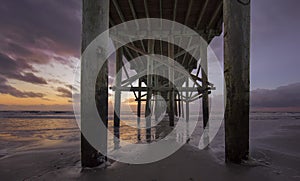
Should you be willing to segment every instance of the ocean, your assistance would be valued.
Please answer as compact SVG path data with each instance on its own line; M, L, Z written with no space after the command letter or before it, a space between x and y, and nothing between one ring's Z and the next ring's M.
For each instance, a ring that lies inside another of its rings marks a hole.
M80 145L80 131L77 125L77 123L72 112L48 111L0 111L0 157L20 152L36 149L47 149L58 144L67 146L71 144L75 144ZM264 148L273 147L280 149L284 152L288 151L288 153L299 157L300 147L296 146L300 137L300 113L284 112L251 112L250 119L250 144L257 146L263 146ZM137 129L130 126L136 124L136 120L129 116L124 115L122 118L120 131L121 139L132 144L138 142L137 137ZM216 136L210 145L211 148L216 154L219 159L224 159L224 125L222 124L220 129ZM191 138L190 144L197 147L202 133L202 122L200 121L197 125L195 130ZM270 136L274 137L278 136L279 141L277 142L265 144L265 140ZM141 130L141 142L146 141L146 130ZM108 141L109 149L113 149L113 139L109 137ZM109 130L113 133L113 122L110 115ZM284 133L288 137L293 137L293 139L285 140L281 140ZM156 130L152 130L154 135Z

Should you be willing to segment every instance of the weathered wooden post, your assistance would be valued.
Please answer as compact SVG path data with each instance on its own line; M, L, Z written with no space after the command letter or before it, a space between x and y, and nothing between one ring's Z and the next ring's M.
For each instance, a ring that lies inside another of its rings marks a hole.
M186 82L185 84L187 85L185 85L187 89L185 93L186 95L185 101L186 105L185 105L186 107L185 112L186 126L186 130L187 142L190 138L188 137L190 136L189 133L189 120L190 114L189 116L190 109L189 102L190 92L188 91L189 85L189 77L186 77ZM182 102L182 107L183 105L183 100ZM183 92L180 94L183 95ZM184 115L184 111L183 109L183 113Z
M116 77L115 86L117 87L116 91L115 89L114 114L114 137L115 135L114 144L114 148L117 149L119 148L120 144L120 139L119 141L120 135L120 117L121 99L121 91L117 88L119 88L121 87L122 75L122 64L123 52L122 48L119 48L116 52Z
M152 93L153 81L152 76L153 78L153 63L149 56L147 59L147 85L148 87L146 105L145 111L146 123L146 138L147 142L150 142L151 140L151 117L152 115L150 107L151 107L151 101ZM148 40L148 52L149 54L153 54L154 52L154 40Z
M244 160L248 159L249 153L249 69L250 53L249 49L250 43L250 0L223 0L224 22L224 70L226 85L227 96L225 116L225 146L226 162L240 163Z
M170 123L169 121L169 125L171 126L174 126L174 116L175 110L174 112L175 107L174 102L175 102L174 85L174 45L172 43L168 43L168 49L169 65L168 69L169 79L169 88L171 89L168 94L169 94L169 102L168 100L169 106L168 104L169 109L168 114ZM172 40L174 39L170 38L170 42L174 41ZM172 64L172 68L171 66Z
M205 89L209 88L208 87L208 70L207 53L207 43L205 42L204 41L201 45L200 51L201 61L201 69L202 83L202 87ZM205 128L207 126L209 118L209 105L208 90L207 90L203 93L202 100L203 120L203 128Z
M159 92L156 92L156 96L154 102L155 100L155 104L154 107L155 107L154 111L155 117L155 121L158 122L158 119L160 115L159 112L160 114L160 109L161 109L159 101L157 96L159 95ZM155 79L155 84L153 85L158 86L158 81L159 80Z
M82 53L86 49L89 44L100 34L109 28L109 0L83 0L82 19ZM95 99L97 104L98 111L101 118L107 126L108 110L108 72L107 63L105 63L99 73L97 80ZM106 160L98 158L102 155L92 146L91 146L84 136L85 135L81 134L81 159L82 167L94 167L99 165ZM89 116L85 110L84 105L81 105L81 128L87 126L85 120L87 120ZM88 87L81 86L81 93ZM100 136L104 136L100 139L107 139L106 135L105 133ZM85 98L86 99L82 94L81 101L82 103ZM85 85L82 78L81 84ZM101 103L101 109L99 105L100 105Z
M209 127L208 123L209 119L209 104L208 89L207 91L208 85L208 69L207 50L208 45L207 43L204 39L203 42L202 41L200 49L201 65L201 69L202 83L202 87L207 90L205 91L204 92L202 96L202 104L203 122L204 138L204 142L206 146L209 142Z
M177 95L178 99L178 115L180 118L182 114L181 113L181 101L182 97L180 96L179 91Z
M139 88L138 93L138 97L137 112L137 130L138 134L137 136L138 140L141 140L141 132L140 128L141 112L141 97L142 99L141 95L142 96L141 92L142 82L140 78L138 81L138 86Z
M177 94L174 93L174 112L175 116L179 117L178 116L178 109L177 98Z
M186 100L185 98L186 104L186 110L185 113L186 111L185 117L186 115L186 121L189 122L189 115L190 117L189 112L190 112L189 109L189 93L191 92L188 91L189 85L189 79L187 76L186 81L186 89L187 87L186 94Z

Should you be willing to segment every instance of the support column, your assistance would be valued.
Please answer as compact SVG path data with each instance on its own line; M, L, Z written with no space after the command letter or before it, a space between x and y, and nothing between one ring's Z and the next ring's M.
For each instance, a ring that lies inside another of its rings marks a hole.
M201 69L202 83L202 87L204 88L208 88L208 70L207 53L207 43L203 43L201 46L200 52L201 60ZM209 118L209 106L208 91L205 91L203 94L202 101L203 119L203 128L205 128L207 126Z
M158 101L157 96L160 95L160 92L157 92L156 94L155 103L154 107L155 107L154 111L155 117L155 121L158 122L158 119L161 113L160 109L161 110L160 102L158 102L162 100L159 100ZM157 85L157 80L154 82L156 82L155 84L157 87L158 83Z
M146 123L146 138L147 142L150 142L151 140L151 108L151 98L152 94L153 78L152 80L153 74L153 63L151 59L149 58L148 57L147 64L147 87L148 87L146 105L145 111ZM151 54L153 53L154 49L154 40L148 40L148 53Z
M190 93L187 89L186 93L186 97L185 102L186 100L186 106L185 104L186 108L185 112L186 126L186 133L189 140L189 135L190 137L189 132L189 111L190 113L189 106L189 94L190 96L189 92ZM189 77L187 77L186 80L186 86L188 89L189 85Z
M117 88L116 90L115 91L114 112L114 137L115 135L114 144L114 148L117 149L120 147L120 117L121 99L121 91L118 89L120 86L121 88L122 74L122 64L123 52L122 48L119 48L116 52L116 78L115 85Z
M168 43L168 57L173 60L168 60L171 61L168 68L170 70L168 71L169 77L169 87L173 89L168 93L169 95L169 106L168 104L169 109L168 114L169 116L170 126L174 126L174 112L175 114L174 107L174 102L175 98L174 93L174 60L174 45L170 43ZM172 42L172 38L171 41L169 42ZM172 67L169 66L173 65L172 66Z
M82 19L82 53L86 49L89 44L100 34L109 28L109 0L83 0ZM104 63L97 79L96 88L96 92L95 96L96 104L99 114L105 125L107 125L108 115L108 70L107 63ZM93 146L91 146L84 136L81 133L81 159L82 167L95 167L105 162L105 157L99 153ZM88 124L88 120L89 116L88 112L82 103L81 110L81 128L84 129ZM107 140L107 134L103 133L100 142L104 144L103 147L107 147L105 140ZM82 95L81 102L84 102L84 99L88 99ZM88 87L81 86L82 92ZM85 85L83 78L80 85ZM84 65L84 62L81 63Z
M209 141L209 127L208 123L209 119L209 104L208 89L207 91L208 85L208 69L207 52L207 48L208 46L206 41L204 39L203 42L202 41L200 49L201 65L201 71L202 83L202 87L206 89L202 96L202 105L203 121L204 139L205 145L207 145Z
M142 87L142 83L141 79L139 79L138 84L139 89L138 92L138 97L137 112L137 132L138 132L137 136L138 140L141 140L141 132L140 128L141 112L141 92L140 88Z
M179 91L177 95L179 100L178 105L178 116L181 117L181 102L182 98L179 93Z
M181 100L181 104L182 112L181 110L182 114L181 112L183 119L185 117L184 108L184 106L183 101L184 103L183 95L183 91L180 92Z
M174 110L175 116L178 116L178 104L176 98L177 100L177 94L174 93Z
M239 163L243 160L248 159L249 155L249 82L250 84L249 75L249 71L250 53L249 49L250 45L250 0L232 1L234 0L223 0L224 24L224 70L227 95L225 117L225 153L227 162Z

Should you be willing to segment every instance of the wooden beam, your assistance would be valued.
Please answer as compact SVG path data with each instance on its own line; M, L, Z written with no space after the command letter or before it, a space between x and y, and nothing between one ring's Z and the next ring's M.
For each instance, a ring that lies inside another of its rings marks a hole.
M100 34L105 31L109 28L109 0L83 0L82 13L82 53L95 38ZM86 79L82 78L81 81L81 129L83 130L88 129L88 122L90 117L88 108L84 106L86 101L90 99L95 98L98 111L100 117L106 126L107 125L108 117L108 69L107 62L105 62L100 71L97 79L96 86L96 90L95 97L88 97L82 92L86 91L87 87L85 87L86 83ZM95 167L105 162L106 158L106 153L100 154L87 140L83 134L81 134L81 161L82 167ZM103 133L99 139L99 141L102 145L103 149L107 148L107 134ZM85 67L85 62L82 61L82 77L86 72ZM98 15L101 14L101 16Z
M182 65L184 66L185 64L186 57L189 52L188 52L185 50L183 50L184 54ZM190 46L192 42L193 38L189 38L189 41L187 47L191 47ZM191 54L191 58L192 60L196 49L194 49L193 52L192 56Z
M167 101L170 99L157 99L158 102L159 101ZM135 101L140 101L138 100L143 101L147 101L147 99L135 99ZM180 99L174 99L177 101L184 101L186 100ZM156 100L152 100L150 101L155 102Z
M133 16L135 20L139 19L138 18L138 15L137 17L136 13L132 0L128 0L131 11ZM144 44L142 40L140 40L141 45L143 50L146 51L145 48ZM139 24L136 22L138 21L136 21L135 22L137 27L139 30Z
M160 17L162 20L163 16L163 11L162 0L159 0L160 13ZM162 23L162 22L161 21L161 23Z
M124 92L129 91L127 92L136 91L140 91L144 92L150 90L148 89L152 89L152 91L172 91L173 89L173 87L156 87L158 88L154 87L149 88L147 87L140 87L142 88L136 87L111 87L112 90L120 89L118 90L122 91L126 91ZM207 91L200 87L178 87L177 86L176 91L180 92L182 91L195 92L199 92L201 93L205 91Z
M129 5L133 16L135 20L136 18L137 20L137 17L135 9L133 5L133 4L132 0L128 0Z
M125 18L122 12L121 11L120 7L117 1L116 0L112 0L112 1L119 16L122 22L125 22Z
M144 6L145 10L146 18L150 18L149 10L148 7L147 0L144 0Z
M183 103L184 102L183 99L187 97L184 97L183 92L180 92L180 94L181 98L180 96L181 101L182 115L183 119L185 116ZM188 126L188 125L187 124L187 126Z
M124 49L128 55L130 59L133 59L133 55L131 53L126 46L125 48L124 46ZM115 26L115 22L113 21L111 17L110 16L109 22L111 26ZM137 66L136 62L134 62L135 65L133 66L137 67L138 65Z
M184 23L186 26L188 22L188 18L189 19L193 4L193 0L189 0L188 10L187 11Z
M249 86L250 82L249 75L250 51L250 0L249 0L249 4L244 4L239 1L225 0L223 1L224 35L224 73L226 85L226 92L227 96L225 116L225 148L226 162L240 163L244 160L248 160L249 155Z
M193 0L190 0L189 3L187 12L185 18L184 25L187 25L188 20L190 16L191 10L192 10ZM188 52L184 52L184 55L182 63L183 67L186 59L186 55L187 57ZM193 38L191 37L193 36L189 37L189 42L188 47L190 46L190 42L191 43ZM194 49L193 53L193 55L195 51ZM190 64L189 62L188 65ZM192 57L193 59L193 56Z
M206 91L203 92L202 97L202 108L203 120L204 138L204 143L206 146L209 142L209 136L208 131L209 127L208 123L209 119L209 102L208 91L210 91L206 88L208 88L208 69L207 50L207 46L208 46L206 42L202 42L200 50L201 62L201 72L202 82L202 86Z
M181 102L182 100L180 99L182 99L180 95L180 93L176 94L178 95L178 100L179 98L178 103L178 113L179 111L178 116L181 117L182 116L181 111L181 106L182 108Z
M207 45L206 43L202 43L202 45L200 49L201 53L200 55L201 57L201 68L202 86L205 89L209 88L208 87L208 69L207 52ZM209 117L209 105L208 107L209 102L208 97L208 90L203 93L202 101L203 119L203 127L204 129L207 125Z
M187 124L188 124L189 120L189 102L190 101L186 101L186 105L185 116ZM189 88L189 79L187 76L186 81L186 88ZM188 100L189 98L189 91L186 91L186 99Z
M140 127L141 113L141 100L142 96L141 94L141 90L139 90L138 93L138 98L139 98L137 106L137 131L138 135L137 136L138 140L141 140L141 131ZM139 88L143 87L142 86L142 82L141 79L139 79L138 84Z
M194 53L195 49L199 48L199 45L194 45L192 46L190 46L192 47L188 46L189 48L185 50L179 51L181 52L176 53L174 57L175 59L187 53L188 52L193 51ZM189 45L191 44L192 38L190 38L189 43Z
M116 0L112 0L118 14L123 24L125 21L125 17L117 1ZM137 17L132 3L132 1L130 5L130 0L129 2L133 15L134 17L135 15L135 19ZM132 55L128 49L127 48L125 49L128 54L132 60L133 55L132 57ZM142 41L140 41L143 49L145 50L144 45ZM135 46L134 43L130 42L131 45L134 46ZM139 26L138 23L136 23L137 27ZM136 62L135 65L136 67Z
M122 63L122 66L124 70L125 74L128 80L129 78L129 74L125 66L125 65L124 61L120 62ZM136 99L137 97L137 96L134 90L133 92ZM131 87L133 87L132 82L130 84ZM121 87L121 82L120 85ZM123 59L122 58L122 60L123 60Z
M120 117L121 99L121 91L117 89L115 90L114 109L114 137L115 135L114 144L114 148L117 149L120 147ZM119 48L116 52L116 75L115 73L116 77L115 85L118 87L122 86L121 85L122 75L122 63L123 53L122 48Z
M173 13L173 21L176 21L177 11L177 4L178 0L175 0L174 4Z
M223 1L220 1L220 2L216 10L215 10L213 15L207 27L209 28L207 29L212 29L212 25L215 21L217 16L220 12L221 9L223 5Z
M174 97L173 102L174 100L174 112L175 116L178 116L178 107L177 100L179 100L175 97L177 97L177 94L175 94Z
M145 52L142 50L134 46L127 44L125 46L132 50L133 50L143 55L149 55L149 53ZM159 58L157 58L153 56L154 57L150 57L156 60L158 62L164 65L167 65L168 67L168 63L167 63ZM175 70L179 72L179 73L186 74L186 71L183 70L179 68L175 67ZM118 37L112 37L114 36L110 37L115 41L120 42L118 43L122 43L122 40L118 39Z
M174 44L172 44L172 41L173 42L171 38L168 44L168 51L169 63L168 67L169 79L169 88L171 88L172 89L168 92L169 96L169 102L168 100L169 106L168 104L169 110L168 112L169 116L170 126L174 126L174 120L175 106L174 102L175 98L174 87L174 52ZM172 63L172 67L171 65Z
M150 110L151 105L151 101L150 101L152 96L152 92L153 82L152 78L153 76L153 61L148 56L147 63L147 87L149 87L151 88L147 90L147 98L145 110L146 124L146 138L147 142L150 142L151 140L151 108ZM154 40L148 40L148 53L150 54L154 53Z
M201 8L199 17L196 25L196 29L199 29L200 24L203 18L205 11L207 8L207 7L209 0L206 0L203 7Z

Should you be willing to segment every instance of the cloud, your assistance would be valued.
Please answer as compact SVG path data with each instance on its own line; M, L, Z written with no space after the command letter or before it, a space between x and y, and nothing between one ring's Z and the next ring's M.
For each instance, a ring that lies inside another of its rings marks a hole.
M26 82L37 84L47 84L47 81L44 79L40 77L38 77L31 72L33 72L35 71L32 66L26 63L25 61L21 60L14 60L11 58L5 55L0 53L0 74L5 77L7 78L19 80ZM30 71L30 72L26 72L26 71Z
M42 104L36 105L8 105L0 104L0 110L11 110L26 111L31 110L48 111L73 111L73 109L72 104L62 104L46 105Z
M0 12L1 34L5 37L4 41L12 41L17 45L24 48L38 48L46 50L50 50L66 54L77 54L80 47L80 39L81 23L80 25L81 2L76 0L67 0L55 1L51 0L35 1L28 0L18 1L5 0L0 7Z
M281 86L275 89L258 89L251 91L251 106L254 107L269 107L273 108L284 107L300 107L300 93L299 95L300 89L300 82L298 83L290 84L285 86Z
M5 0L1 3L0 10L0 22L1 26L0 33L0 53L15 60L19 70L35 64L49 64L54 61L68 66L73 67L76 61L74 57L80 57L81 17L81 1L75 0L63 0L55 1L51 0L35 1L29 0L17 1ZM28 73L27 75L17 77L18 80L29 81L27 80L32 79L41 83L45 83L42 79L37 79ZM2 68L9 70L9 65L0 63ZM12 74L7 74L6 77Z
M12 79L18 80L35 84L47 84L47 82L43 77L39 77L34 74L40 70L34 69L41 65L46 65L50 66L54 63L58 63L73 68L77 61L80 54L81 20L81 1L75 0L63 0L55 1L51 0L35 1L29 0L17 1L5 0L1 3L0 10L0 22L1 26L0 33L0 75L7 80ZM13 87L10 86L10 91L13 92ZM21 94L14 91L17 96ZM61 95L66 96L66 92ZM5 85L9 86L7 82Z
M0 78L0 93L3 94L7 94L11 95L15 97L22 98L43 98L45 95L41 93L29 92L23 92L7 84L7 82L5 78L1 77Z
M69 90L71 89L67 89L62 87L58 87L57 90L59 92L58 96L67 98L71 98L72 96L72 92Z

